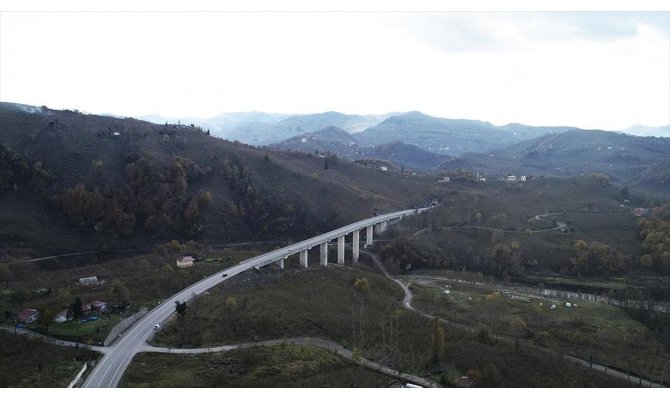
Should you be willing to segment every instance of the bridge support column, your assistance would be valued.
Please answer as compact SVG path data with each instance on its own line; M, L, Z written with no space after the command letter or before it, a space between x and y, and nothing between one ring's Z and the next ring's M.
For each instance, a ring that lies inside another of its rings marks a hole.
M388 225L387 221L382 221L376 226L376 230L378 234L380 234L386 231L388 227Z
M360 232L361 231L357 230L353 232L353 236L352 247L353 248L352 259L353 262L357 262L359 258L359 252L360 254L359 247L359 243L360 237L359 239Z
M338 237L337 242L338 265L339 264L344 264L345 262L345 235Z
M320 244L320 265L325 266L327 266L328 262L328 242L325 242Z
M374 225L371 225L366 227L366 245L372 245L373 243L373 231Z
M284 269L284 259L280 259L282 260L277 261L277 265L282 269Z
M300 265L306 268L308 267L308 250L304 250L299 253L300 255Z

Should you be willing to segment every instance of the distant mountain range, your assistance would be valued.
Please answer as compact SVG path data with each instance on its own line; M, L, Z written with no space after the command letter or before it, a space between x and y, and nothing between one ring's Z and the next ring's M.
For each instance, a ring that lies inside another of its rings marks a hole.
M667 137L670 137L670 125L661 126L657 127L653 127L642 125L634 125L621 131L631 135L640 136Z
M213 136L222 137L222 134L238 127L250 124L266 124L270 125L293 116L289 114L277 114L258 112L223 113L211 118L198 118L194 117L170 118L159 115L144 115L137 118L157 124L176 124L180 123L188 125L193 124L210 131Z
M567 126L532 126L515 123L499 126L484 121L474 120L438 118L415 111L404 113L392 113L376 115L350 115L332 111L318 114L274 114L259 112L225 113L209 119L195 118L167 118L156 115L148 115L140 118L159 124L170 123L194 124L210 131L213 136L258 146L277 144L300 135L312 133L331 126L335 127L354 135L358 145L372 147L397 142L414 145L428 151L438 154L456 156L471 152L486 153L526 140L549 134L561 133L579 128ZM621 131L632 135L641 136L670 137L670 126L654 127L636 125ZM336 141L331 140L327 147L332 148ZM341 143L346 144L352 138L348 138ZM339 153L339 150L331 149L331 152ZM311 151L319 149L312 145Z
M234 113L224 114L208 119L191 118L171 119L155 115L144 116L139 118L156 123L175 123L194 124L210 131L211 135L232 141L236 140L250 145L266 145L280 141L299 134L313 132L329 126L333 126L344 130L350 133L355 133L377 124L395 114L369 115L351 115L335 112L328 112L316 114L299 115L291 114L269 114L256 112L248 113Z
M418 112L410 112L391 117L376 125L365 130L355 136L362 144L373 145L378 145L396 141L412 144L432 152L445 155L456 156L469 152L484 152L532 138L548 133L562 132L574 128L564 127L534 127L517 124L507 125L503 127L498 127L487 122L475 120L437 118Z
M358 139L361 134L352 135L343 130L333 126L329 126L315 132L298 135L284 141L272 145L271 147L281 150L299 151L307 153L329 153L352 161L371 158L385 160L402 167L414 169L433 169L441 163L452 159L452 157L436 154L411 144L395 141L378 145L361 145Z

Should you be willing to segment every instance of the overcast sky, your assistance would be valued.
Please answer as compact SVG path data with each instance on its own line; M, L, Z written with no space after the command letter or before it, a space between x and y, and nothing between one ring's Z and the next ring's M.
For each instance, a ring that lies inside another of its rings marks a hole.
M347 113L379 113L418 110L434 116L485 120L497 124L516 122L534 125L569 125L587 128L622 129L637 123L655 126L670 124L670 12L459 13L299 12L259 13L171 13L3 12L0 16L0 100L128 116L155 114L173 117L209 117L220 113L252 110L285 113L312 113L332 110Z

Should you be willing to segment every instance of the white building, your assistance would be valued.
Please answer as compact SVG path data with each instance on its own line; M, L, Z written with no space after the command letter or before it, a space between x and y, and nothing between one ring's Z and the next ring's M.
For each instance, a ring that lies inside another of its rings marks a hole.
M186 256L176 260L176 263L177 267L182 268L189 267L193 266L195 259L190 256Z
M93 276L89 277L79 278L79 284L83 286L93 285L97 285L99 282L97 276Z

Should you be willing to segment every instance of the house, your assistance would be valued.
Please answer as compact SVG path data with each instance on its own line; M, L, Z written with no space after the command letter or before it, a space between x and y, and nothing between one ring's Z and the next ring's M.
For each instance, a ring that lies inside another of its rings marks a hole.
M39 315L38 311L34 309L23 309L25 310L20 311L18 315L18 321L24 323L28 324L33 322L36 321Z
M520 180L523 181L527 181L527 176L523 175L521 177L520 175Z
M307 142L307 138L303 138L305 137L301 138L301 143L306 143Z
M508 175L510 176L507 176L505 180L508 182L515 182L517 181L517 177L513 175Z
M484 177L480 177L479 180L481 182L486 182L486 178Z
M385 172L388 171L388 167L386 166L382 166L381 165L380 170Z
M450 181L450 177L446 176L442 178L437 180L438 183L449 183Z
M95 301L90 302L82 306L84 313L96 312L103 313L107 312L108 307L107 303L95 300Z
M186 256L176 260L176 266L180 268L184 268L193 266L195 259L190 256Z
M83 286L96 285L99 283L97 276L93 276L89 277L79 278L79 284Z

